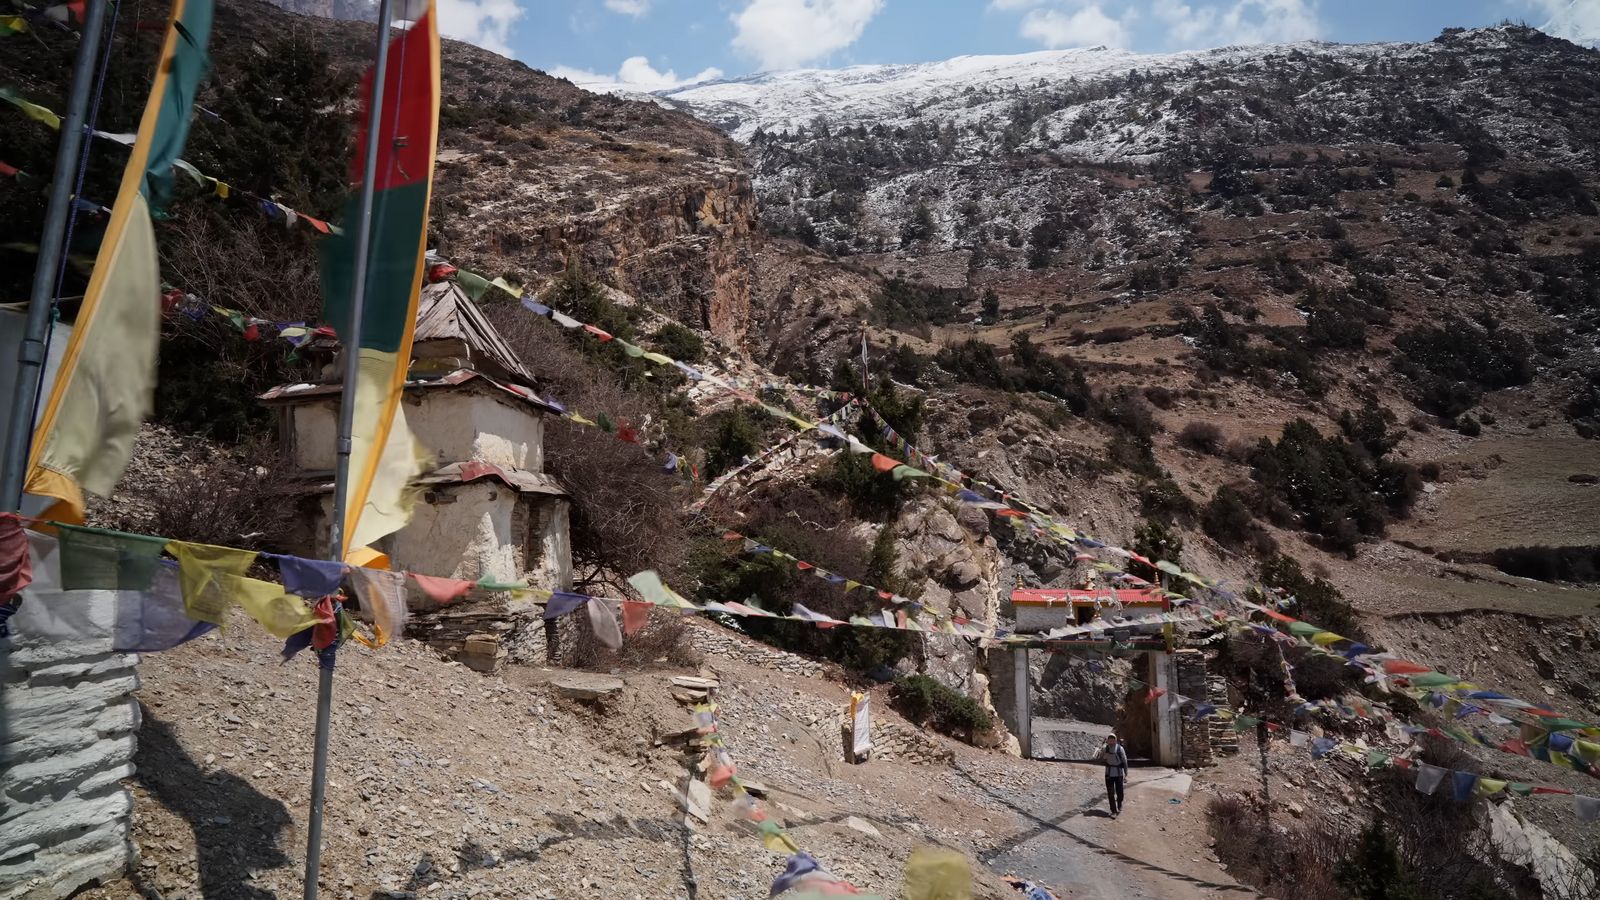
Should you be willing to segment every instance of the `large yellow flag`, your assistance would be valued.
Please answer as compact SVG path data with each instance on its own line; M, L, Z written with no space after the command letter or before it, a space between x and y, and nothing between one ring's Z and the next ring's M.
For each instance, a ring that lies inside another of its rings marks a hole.
M73 332L34 436L25 491L55 500L46 516L68 522L83 522L86 492L109 495L130 459L139 426L152 407L160 323L160 279L151 211L162 207L171 193L172 166L186 142L195 92L207 66L206 49L212 22L212 0L174 0L151 92Z

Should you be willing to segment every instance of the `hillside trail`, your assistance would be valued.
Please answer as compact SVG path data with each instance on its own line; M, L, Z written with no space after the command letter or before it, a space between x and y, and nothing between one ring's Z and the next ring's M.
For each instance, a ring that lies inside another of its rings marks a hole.
M440 659L418 641L400 639L377 651L353 648L341 652L336 678L322 885L329 900L553 900L601 896L630 900L754 900L765 896L785 857L768 851L725 793L711 796L703 822L685 816L681 790L696 754L685 752L680 736L692 732L691 710L673 696L672 677L697 672L660 663L620 673L621 689L604 702L586 704L561 695L562 669L514 666L488 677ZM876 756L861 766L843 763L839 726L851 689L816 663L765 649L707 654L698 674L717 678L718 722L741 777L760 787L768 813L835 874L886 900L900 895L902 869L913 850L930 845L955 850L972 861L975 900L1019 898L999 876L1009 873L1047 885L1062 898L1187 898L1240 895L1208 852L1203 813L1165 770L1135 770L1126 815L1115 821L1094 817L1092 807L1104 808L1099 769L1016 758L924 733L889 710L884 687L872 689ZM223 632L144 659L140 666L144 715L134 778L133 838L140 857L127 879L82 893L82 900L131 897L202 900L299 896L317 671L307 659L281 664L278 643L240 618ZM691 619L690 632L729 633Z
M1023 827L978 857L994 871L1019 874L1052 887L1059 896L1092 900L1184 900L1188 898L1255 897L1260 894L1227 876L1207 850L1202 818L1189 803L1190 775L1159 767L1135 768L1130 774L1122 815L1114 820L1109 814L1098 765L1037 763L1046 770L1042 785L1001 800L1023 819ZM1051 768L1073 770L1073 780L1048 776Z

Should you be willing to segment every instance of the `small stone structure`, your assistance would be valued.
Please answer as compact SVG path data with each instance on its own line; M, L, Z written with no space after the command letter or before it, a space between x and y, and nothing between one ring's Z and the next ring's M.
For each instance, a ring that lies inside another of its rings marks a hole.
M9 651L0 658L0 687L4 692L5 733L0 750L0 900L58 900L89 883L119 877L133 859L130 832L131 796L121 781L131 775L141 710L132 693L140 686L135 667L139 656L112 650L117 614L118 592L29 590L12 622ZM84 640L85 633L105 636Z
M563 488L543 470L543 418L560 409L538 397L534 377L479 310L454 282L444 281L423 287L411 364L403 403L409 429L434 462L419 480L420 496L408 526L378 542L394 568L449 578L527 583L553 590L568 590L572 583L567 499ZM297 549L306 556L325 552L332 505L332 479L341 392L338 359L331 360L323 383L284 385L265 394L261 400L280 409L280 443L301 476L308 528ZM440 651L479 671L497 671L503 663L510 634L517 632L521 650L531 641L552 652L547 632L524 611L511 609L508 596L440 608L413 586L410 605L415 614L412 632ZM338 345L328 342L307 351L334 353Z

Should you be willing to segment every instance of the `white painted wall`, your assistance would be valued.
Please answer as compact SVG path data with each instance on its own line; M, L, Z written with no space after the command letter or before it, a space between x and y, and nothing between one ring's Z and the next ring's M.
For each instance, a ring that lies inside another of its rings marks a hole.
M475 460L537 473L543 471L542 442L542 417L533 407L508 395L502 398L472 389L437 388L407 393L405 403L406 420L418 441L440 466L455 462ZM295 465L303 471L332 471L334 467L339 397L335 395L320 400L298 404L290 408Z
M131 797L120 781L131 775L141 710L132 695L138 687L137 655L113 652L111 636L116 620L117 593L109 591L30 592L11 623L12 633L0 674L8 725L0 762L0 900L58 900L90 882L118 877L132 860L129 837Z

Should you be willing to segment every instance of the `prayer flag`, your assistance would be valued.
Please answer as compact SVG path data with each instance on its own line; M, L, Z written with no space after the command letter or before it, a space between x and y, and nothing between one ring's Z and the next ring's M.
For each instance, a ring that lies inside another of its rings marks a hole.
M972 900L972 874L965 856L952 850L925 847L914 851L906 863L904 894L907 900Z
M1600 799L1581 795L1573 795L1575 815L1579 822L1588 823L1600 822Z
M665 585L654 571L646 571L635 574L628 579L630 585L634 587L645 600L656 605L692 609L696 608L693 604L684 599Z
M213 623L195 621L186 614L176 566L161 565L155 572L149 591L127 592L118 597L116 622L113 637L113 648L121 652L158 652L168 650L216 629Z
M220 626L225 623L225 614L231 601L216 582L216 576L225 574L243 576L256 559L257 552L210 545L174 541L167 544L167 549L180 563L179 581L186 613L190 618Z
M68 590L90 589L143 591L149 588L165 545L166 539L62 526L59 530L59 554L62 588Z
M1433 794L1442 782L1446 774L1449 774L1449 770L1424 763L1419 763L1416 785L1416 789L1423 794Z
M543 618L547 620L553 620L574 611L591 600L587 595L558 591L553 593L546 606Z
M424 575L413 573L407 573L411 578L430 599L441 605L446 605L464 595L474 586L474 582L456 579Z
M273 583L226 573L214 574L214 583L223 594L240 604L249 615L268 632L281 639L286 639L301 631L315 626L320 621L302 597L285 592L282 586Z
M403 573L362 567L351 567L350 581L361 607L362 617L372 621L375 638L370 641L358 632L353 635L357 641L370 647L382 647L393 637L403 634L407 614L405 577Z
M286 592L314 599L336 593L343 580L347 565L340 561L319 560L273 554L262 554L277 562Z
M623 630L625 635L632 636L644 629L648 624L652 604L646 602L629 600L622 603L622 610Z
M43 406L33 438L25 491L52 500L46 518L75 523L84 521L85 492L105 496L113 490L130 458L139 427L152 407L161 314L159 267L152 218L163 210L172 193L173 165L186 141L197 84L208 67L206 51L212 24L212 0L174 0L150 93L96 260L56 377Z
M1471 798L1478 780L1478 775L1468 772L1452 772L1452 785L1455 799L1459 802L1466 802Z
M595 597L590 599L586 607L589 623L597 639L605 646L611 649L619 649L622 645L622 637L618 624L616 613L612 606L612 601Z
M373 85L373 71L368 71L361 93L363 115L352 163L352 183L359 186L371 178L374 188L371 234L359 346L345 345L345 352L358 354L355 407L349 477L345 490L341 559L404 526L410 516L409 480L423 469L423 451L409 431L400 401L409 366L419 297L425 270L426 228L436 150L439 97L439 42L435 4L427 0L425 12L389 48L384 85ZM355 228L324 243L323 268L324 318L346 336L352 333L351 305L357 266ZM363 172L368 111L375 88L382 91L376 172ZM359 206L359 191L354 191L346 206L344 222L355 223Z
M14 513L0 514L0 603L6 602L30 585L33 579L29 542L20 518Z

